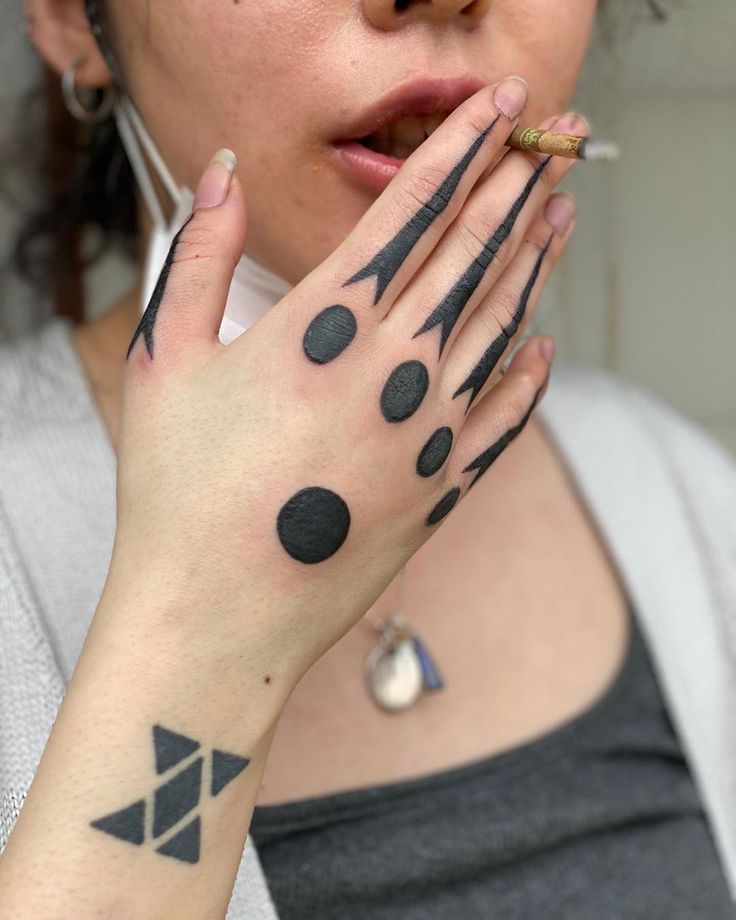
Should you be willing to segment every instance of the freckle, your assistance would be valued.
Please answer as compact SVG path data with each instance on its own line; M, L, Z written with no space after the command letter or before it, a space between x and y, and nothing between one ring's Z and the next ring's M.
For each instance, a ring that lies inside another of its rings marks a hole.
M272 679L270 675L266 675L265 677L264 675L264 682L267 684L271 683L271 679ZM236 4L238 1L239 0L235 0Z

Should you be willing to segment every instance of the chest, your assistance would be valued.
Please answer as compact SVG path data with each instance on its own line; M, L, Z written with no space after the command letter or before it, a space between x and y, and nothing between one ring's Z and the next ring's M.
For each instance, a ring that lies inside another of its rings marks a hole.
M531 425L466 501L462 501L436 534L411 558L403 577L394 580L364 618L304 676L290 700L277 727L258 803L268 804L394 781L446 769L516 746L555 728L585 710L607 689L623 661L629 630L626 596L602 542L541 430ZM378 636L368 620L399 611L414 627L434 656L446 685L442 691L424 695L414 707L393 715L376 708L364 685L364 663Z

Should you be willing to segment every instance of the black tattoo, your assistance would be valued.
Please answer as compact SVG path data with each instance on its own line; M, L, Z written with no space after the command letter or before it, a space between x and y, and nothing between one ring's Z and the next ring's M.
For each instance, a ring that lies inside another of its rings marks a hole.
M146 804L145 800L141 799L127 807L91 822L91 826L115 837L139 845L144 842L144 827Z
M381 410L386 420L390 422L401 422L416 412L425 396L429 385L429 376L426 366L419 360L409 360L396 367L390 375L383 388L380 399Z
M153 358L153 330L156 320L158 311L165 292L171 268L173 264L176 250L182 233L195 215L191 214L176 234L173 240L149 302L130 343L126 356L127 361L141 332L143 334L146 348L151 359Z
M473 260L443 299L412 337L415 338L440 324L441 328L439 351L440 357L450 335L460 316L504 242L508 239L521 211L551 158L550 156L539 164L499 226L484 244L482 250Z
M544 388L544 383L535 394L531 405L520 422L506 432L462 470L462 472L477 471L468 488L471 488L488 469L510 442L522 431L538 401L541 393Z
M430 513L426 520L427 525L432 525L440 521L450 512L457 502L460 495L460 487L454 487L443 496Z
M200 816L196 818L175 834L166 842L155 850L162 855L168 856L183 862L193 864L199 862L200 852L201 828Z
M282 506L277 519L277 530L280 541L288 554L299 561L311 564L326 560L338 550L347 537L350 525L350 514L347 504L339 495L328 489L320 487L308 487L300 490Z
M242 756L214 749L212 755L211 788L211 796L215 796L239 774L247 765L249 761Z
M311 361L320 364L324 364L334 359L342 353L352 341L357 331L357 324L355 316L351 310L343 305L333 305L322 310L310 323L304 335L303 342L304 352Z
M198 749L201 745L197 741L169 730L159 725L154 725L153 732L154 749L156 764L156 773L161 774L184 759Z
M166 782L154 789L152 797L140 799L127 807L90 822L92 827L126 842L141 846L148 836L149 840L161 837L177 825L199 805L202 793L204 756L198 756ZM156 772L163 774L201 748L200 742L155 724L153 728L153 738ZM197 816L156 847L156 852L189 863L198 863L200 852L201 818ZM213 798L249 765L249 758L212 748L210 756L210 793ZM153 808L153 828L146 832L146 814L149 807Z
M466 414L504 353L511 339L517 331L525 314L529 298L539 275L544 258L548 250L554 235L552 234L538 256L532 271L522 292L513 316L508 324L488 347L467 378L453 394L454 399L468 390L472 391L466 410Z
M420 453L417 460L417 473L423 477L430 477L439 471L449 455L453 440L453 433L451 428L446 426L438 429L434 432L425 444Z
M202 774L203 757L199 757L191 764L177 774L170 780L155 790L154 797L153 837L158 837L177 823L199 803Z
M500 114L481 132L435 192L429 199L376 255L368 264L344 283L343 287L374 276L377 280L374 305L378 304L384 292L417 242L435 220L447 207L463 176L485 140L499 120Z

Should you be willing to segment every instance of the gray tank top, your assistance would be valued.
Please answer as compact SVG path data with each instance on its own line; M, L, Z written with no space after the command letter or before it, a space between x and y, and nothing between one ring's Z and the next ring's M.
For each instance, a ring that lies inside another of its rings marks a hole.
M628 653L619 674L605 695L580 716L544 736L509 751L456 768L415 779L277 805L255 807L251 830L281 920L590 920L733 920L734 912L703 809L662 698L636 618L632 614Z

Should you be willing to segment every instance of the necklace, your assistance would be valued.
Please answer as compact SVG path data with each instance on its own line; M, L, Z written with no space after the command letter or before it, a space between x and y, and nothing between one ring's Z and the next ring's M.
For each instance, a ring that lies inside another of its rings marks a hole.
M398 712L410 708L426 693L435 692L444 688L444 682L425 644L414 629L398 611L403 608L406 576L406 565L399 572L399 590L394 612L380 619L367 617L368 621L379 634L378 641L368 654L365 664L366 683L370 696L379 707L389 712Z

